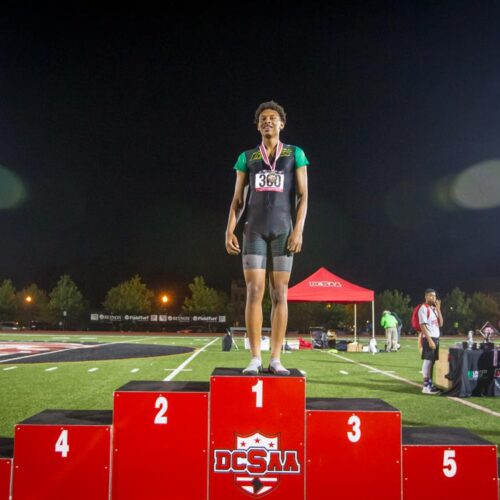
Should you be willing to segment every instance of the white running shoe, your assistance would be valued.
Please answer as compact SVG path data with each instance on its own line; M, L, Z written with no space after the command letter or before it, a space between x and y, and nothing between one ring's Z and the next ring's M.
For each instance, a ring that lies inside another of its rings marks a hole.
M242 372L243 374L248 375L258 375L262 370L262 363L260 358L254 357L253 357L248 365Z
M438 389L434 386L429 385L425 385L422 389L422 393L425 394L435 395L440 393L439 389Z
M279 359L271 359L269 366L269 372L273 374L278 375L286 376L290 375L290 371L285 368L281 363Z

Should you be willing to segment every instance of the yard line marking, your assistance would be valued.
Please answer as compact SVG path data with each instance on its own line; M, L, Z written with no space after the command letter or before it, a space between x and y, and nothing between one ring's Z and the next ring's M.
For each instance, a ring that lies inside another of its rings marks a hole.
M471 402L460 398L449 396L447 396L447 398L454 401L486 413L497 417L500 417L500 413L481 406L477 404Z
M343 370L340 370L339 372L344 375L348 375L348 372Z
M100 369L98 368L92 368L87 371L89 372L94 372Z
M17 368L17 366L12 366L14 367L8 367L3 369L3 371L7 371L12 370Z
M47 372L53 371L58 369L58 367L53 367L45 369L46 373Z
M170 374L162 381L167 381L171 380L181 371L197 356L212 344L220 339L218 338L220 337L215 337L214 339L206 344L201 348L197 350L186 360Z
M415 386L420 388L421 384L415 382L396 375L392 373L378 369L362 363L360 363L346 357L336 354L327 352L327 354L337 357L345 361L350 362L368 369L374 372L382 374L403 382L407 384ZM482 412L493 416L500 417L500 413L481 406L475 403L458 398L450 396L444 396L448 399L461 404L465 405Z
M141 369L137 368L135 368L131 370L130 369L130 373L135 373L139 371Z

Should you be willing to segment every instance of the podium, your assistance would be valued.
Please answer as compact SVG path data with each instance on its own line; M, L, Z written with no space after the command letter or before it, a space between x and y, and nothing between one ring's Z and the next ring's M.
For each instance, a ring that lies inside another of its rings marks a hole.
M13 457L13 446L14 440L11 438L0 437L0 500L9 500L11 493L11 485Z
M403 491L405 500L415 500L425 498L481 498L481 500L497 500L498 482L497 446L475 435L466 429L439 427L409 428L404 427L403 432Z
M306 441L307 445L306 496L308 500L331 498L351 499L370 498L378 491L383 492L384 500L401 499L401 413L395 408L379 399L308 398L306 402ZM325 497L327 491L331 491L331 496Z
M209 388L208 382L165 382L133 381L116 390L114 394L113 426L114 430L112 499L117 500L156 500L167 499L202 500L207 498L208 416Z
M14 456L11 441L0 440L0 500L229 500L264 498L268 500L296 500L380 498L387 500L416 500L440 498L497 499L497 447L464 429L444 428L401 428L401 412L380 399L305 398L306 379L294 368L289 376L277 376L265 372L255 376L244 375L237 368L215 368L209 382L133 381L115 390L113 411L46 410L15 425Z
M241 369L216 368L210 379L211 400L210 405L210 439L209 486L210 498L229 500L265 496L271 499L283 499L302 498L304 494L305 378L298 370L291 370L290 376L285 377L262 373L258 376L241 375Z
M88 411L76 410L46 410L17 424L15 428L14 456L13 496L17 500L89 500L104 500L109 498L111 428L112 412L105 410Z

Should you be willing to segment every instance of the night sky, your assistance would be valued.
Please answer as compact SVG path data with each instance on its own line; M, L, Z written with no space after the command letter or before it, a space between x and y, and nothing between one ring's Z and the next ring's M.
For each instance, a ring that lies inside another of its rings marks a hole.
M496 2L404 2L337 2L325 11L310 5L296 10L254 3L238 10L153 13L71 11L8 11L0 17L0 185L0 279L11 278L19 289L33 281L50 290L61 273L69 273L94 305L103 300L106 290L138 272L152 288L180 291L195 275L203 274L211 286L229 290L230 279L242 277L241 258L225 254L224 231L235 178L232 168L239 153L261 142L252 120L257 104L273 98L285 107L289 118L281 140L302 147L309 159L310 200L302 253L295 259L292 284L324 265L337 274L378 291L394 287L416 295L430 285L445 293L455 285L470 291L489 286L499 277L500 155L500 4ZM455 191L459 174L484 161L490 161L488 176L468 177L462 183L473 209Z

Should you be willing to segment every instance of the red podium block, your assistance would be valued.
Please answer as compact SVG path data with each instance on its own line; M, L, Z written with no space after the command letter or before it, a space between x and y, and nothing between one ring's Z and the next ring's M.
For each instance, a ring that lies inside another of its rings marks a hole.
M307 398L306 403L306 441L307 445L306 492L307 500L330 498L337 498L342 500L368 498L401 499L401 415L399 411L382 400L373 399Z
M210 457L209 488L211 500L231 500L265 496L270 499L300 499L304 497L305 379L298 370L292 370L289 377L276 376L265 373L255 376L241 375L241 369L217 368L211 376L210 433Z
M72 410L46 410L16 425L15 431L14 456L13 497L17 500L46 500L97 500L109 498L111 435L112 412L102 410L88 411Z
M466 499L479 498L483 500L497 500L498 483L497 446L477 436L466 429L440 427L426 427L424 428L403 428L403 492L405 500L428 498L447 498Z
M9 500L11 493L11 486L13 455L13 439L0 437L0 500Z
M114 396L113 425L114 429L113 452L113 475L112 496L113 500L158 500L165 499L202 500L207 498L207 469L209 384L205 382L169 382L133 381L116 390Z

